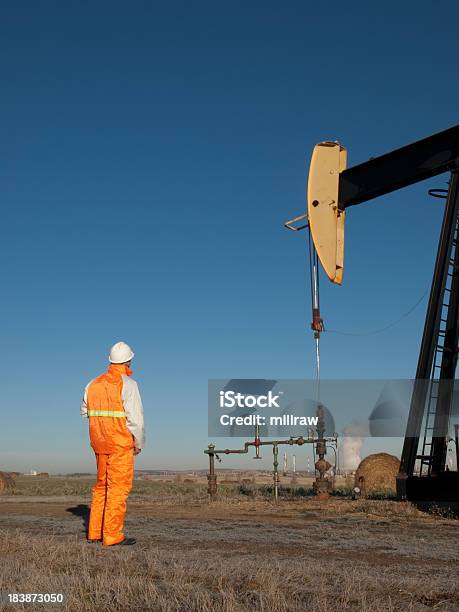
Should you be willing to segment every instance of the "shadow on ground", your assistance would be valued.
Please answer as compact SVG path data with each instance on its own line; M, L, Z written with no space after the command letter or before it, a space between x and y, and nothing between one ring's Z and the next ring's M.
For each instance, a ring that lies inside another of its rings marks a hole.
M67 508L66 511L74 515L74 516L81 517L85 531L87 532L89 527L90 507L86 504L80 504L74 507Z

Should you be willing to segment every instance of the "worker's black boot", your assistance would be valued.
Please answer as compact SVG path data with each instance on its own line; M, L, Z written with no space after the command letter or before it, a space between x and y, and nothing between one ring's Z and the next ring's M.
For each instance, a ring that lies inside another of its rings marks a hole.
M134 538L126 538L119 544L122 545L127 545L127 546L136 544L136 539Z

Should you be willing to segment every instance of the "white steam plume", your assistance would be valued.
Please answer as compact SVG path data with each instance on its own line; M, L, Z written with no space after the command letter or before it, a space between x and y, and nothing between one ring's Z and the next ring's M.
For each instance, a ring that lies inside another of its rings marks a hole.
M341 464L343 469L348 470L356 470L361 461L361 451L364 441L364 436L368 434L368 426L357 423L353 423L343 430L342 459Z

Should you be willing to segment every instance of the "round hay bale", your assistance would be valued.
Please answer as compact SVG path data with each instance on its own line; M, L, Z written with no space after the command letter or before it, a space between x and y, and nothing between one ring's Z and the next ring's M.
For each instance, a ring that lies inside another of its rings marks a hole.
M4 472L0 472L0 492L1 492L13 489L15 487L15 483L14 478L10 473Z
M355 475L354 486L359 487L363 495L371 495L376 494L391 495L396 493L396 477L399 471L400 463L398 458L387 453L376 453L368 456L362 460L356 471Z

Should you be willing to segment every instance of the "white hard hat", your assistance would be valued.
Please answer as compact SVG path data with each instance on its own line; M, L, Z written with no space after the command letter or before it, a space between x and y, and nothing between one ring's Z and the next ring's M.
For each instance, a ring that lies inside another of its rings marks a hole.
M134 353L131 349L129 345L121 341L113 345L110 351L109 359L110 363L118 364L123 363L130 361L134 357Z

